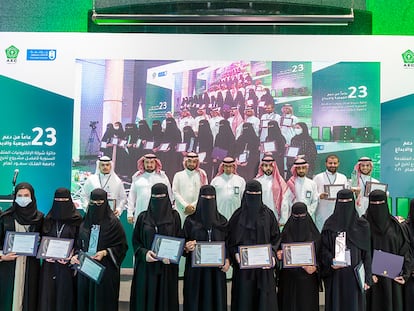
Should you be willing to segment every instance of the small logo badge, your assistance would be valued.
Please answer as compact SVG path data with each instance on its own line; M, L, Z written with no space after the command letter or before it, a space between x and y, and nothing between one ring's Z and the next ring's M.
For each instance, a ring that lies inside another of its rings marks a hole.
M404 63L404 67L407 68L414 68L414 52L411 50L406 50L402 55L402 56Z
M7 59L7 63L16 63L19 52L19 48L18 50L15 46L12 45L5 50L5 51Z

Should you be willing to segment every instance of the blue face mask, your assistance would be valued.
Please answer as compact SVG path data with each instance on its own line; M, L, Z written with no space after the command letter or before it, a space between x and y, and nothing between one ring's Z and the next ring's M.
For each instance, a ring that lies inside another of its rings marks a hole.
M21 207L27 207L32 201L33 200L29 197L16 197L15 202Z

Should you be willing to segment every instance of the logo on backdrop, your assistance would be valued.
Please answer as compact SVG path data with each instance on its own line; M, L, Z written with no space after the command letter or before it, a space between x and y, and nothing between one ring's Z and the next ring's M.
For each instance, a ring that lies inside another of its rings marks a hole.
M5 50L7 60L7 64L8 63L12 64L17 62L17 58L19 53L19 49L12 45Z
M402 55L402 56L404 63L404 68L410 68L414 69L414 52L411 50L406 50Z
M56 58L56 49L28 49L27 52L26 59L29 61L54 61Z

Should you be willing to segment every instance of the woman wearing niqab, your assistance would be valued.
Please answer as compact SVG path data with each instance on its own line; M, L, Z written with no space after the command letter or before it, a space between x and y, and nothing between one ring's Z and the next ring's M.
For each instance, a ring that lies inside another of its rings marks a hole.
M241 207L235 211L229 221L229 235L228 244L230 257L233 267L233 271L231 295L231 311L265 311L278 310L276 287L275 269L240 269L239 264L239 260L238 247L244 245L251 245L270 244L272 248L273 257L276 258L276 252L278 248L280 235L277 221L273 212L262 203L262 191L261 184L255 180L251 180L246 183L246 187L242 199Z
M59 310L60 311L71 311L76 309L76 280L74 275L74 271L69 265L67 260L53 260L49 259L43 261L40 274L40 290L39 311ZM52 207L46 216L43 224L42 235L44 236L76 240L79 232L79 228L82 218L76 209L72 200L70 190L65 188L58 188L55 192Z
M119 220L114 214L109 205L106 191L102 189L98 188L91 192L90 201L87 212L80 226L79 236L76 245L76 252L83 251L106 267L99 285L82 274L78 274L77 301L78 311L111 311L118 310L118 306L120 282L120 266L126 254L128 247L124 230ZM71 263L80 264L76 255L71 258Z
M192 252L197 242L206 242L219 241L226 242L228 231L226 218L218 212L216 201L216 192L214 187L210 185L203 185L200 190L195 213L186 217L183 228L185 238L187 242L185 248L187 257L186 261L184 277L184 311L227 311L227 300L226 273L229 267L229 262L228 255L225 256L225 264L221 267L192 267Z
M38 309L38 286L40 267L40 260L35 257L29 256L18 256L13 253L5 254L2 248L0 259L0 310L9 311L13 310L34 311ZM7 231L14 232L41 232L43 221L43 214L37 208L37 204L34 189L29 183L23 182L16 185L14 199L11 207L0 215L0 241L4 241L5 237ZM3 242L1 242L0 247L3 248Z
M410 310L414 304L414 266L412 266L410 276L407 281L404 287L404 300L405 310ZM410 240L410 244L411 254L414 255L414 199L411 199L410 203L410 207L407 219L403 224L408 234Z
M280 271L278 287L278 293L279 309L282 311L319 311L319 281L317 265L312 266L293 268L285 268ZM315 247L316 263L318 263L320 246L320 234L308 212L306 204L301 202L295 202L292 207L292 213L285 225L281 234L281 243L313 242Z
M253 179L256 175L258 166L260 161L260 149L259 151L260 144L260 140L258 136L257 136L251 123L244 123L243 126L242 134L237 138L235 146L235 156L238 157L243 153L247 152L247 162L239 164L238 169L240 177L241 176L247 180Z
M165 260L159 260L155 259L155 255L151 249L154 238L156 234L174 237L182 237L181 222L180 216L177 211L173 209L168 194L168 189L166 185L161 183L157 183L151 187L151 196L147 211L140 212L135 225L132 241L134 250L135 261L134 274L132 281L130 304L130 311L144 311L148 310L157 311L178 311L179 307L178 296L178 265Z
M373 190L369 196L369 203L366 216L371 228L372 249L403 256L404 260L401 275L394 279L388 278L382 276L374 275L374 284L367 293L367 310L371 311L384 310L400 311L404 310L403 293L403 284L408 280L411 271L412 257L410 247L408 234L405 229L389 212L386 192L379 190Z
M365 289L371 284L371 245L369 224L365 219L359 218L355 208L355 200L352 191L346 189L338 191L334 212L325 223L321 233L321 273L325 287L325 311L364 311L366 307L366 301L365 292L360 289L354 270L354 268L362 262L365 268ZM336 239L341 232L346 232L346 248L350 253L350 265L343 267L335 266L333 262L335 255L335 247Z

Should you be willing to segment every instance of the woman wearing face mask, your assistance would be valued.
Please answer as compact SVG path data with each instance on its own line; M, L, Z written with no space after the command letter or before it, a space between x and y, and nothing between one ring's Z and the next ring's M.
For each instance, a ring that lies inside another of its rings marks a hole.
M106 267L99 285L82 274L78 274L77 295L77 311L92 311L96 310L105 311L111 311L118 310L118 306L120 282L120 266L126 254L128 247L124 230L119 220L114 214L109 205L106 192L102 189L98 188L91 192L88 210L80 226L79 236L76 242L75 252L83 251L101 264ZM71 259L71 264L80 264L77 253Z
M197 242L227 241L227 221L223 215L218 213L216 201L216 192L214 187L210 185L205 185L200 188L199 196L195 213L186 218L183 228L186 241L185 249L187 257L184 278L184 311L227 311L227 305L226 273L229 268L230 264L227 253L225 257L225 264L220 267L192 267L192 253L195 249Z
M42 263L40 278L40 292L39 311L59 310L60 311L70 311L74 310L76 305L75 294L76 279L74 276L74 270L69 267L68 260L58 259L60 260L46 259ZM70 190L65 188L60 188L55 191L52 207L46 216L43 224L42 235L52 237L71 239L77 238L82 217L76 209L71 197Z
M290 147L295 147L299 148L298 152L298 156L304 156L308 163L309 167L307 177L312 178L314 174L316 158L317 156L317 151L315 143L311 136L310 137L308 127L305 122L296 123L294 127L295 135L291 140ZM288 157L287 159L288 175L287 179L291 176L290 169L296 159L293 157Z
M18 256L14 253L4 254L2 249L0 259L0 310L37 310L38 304L38 285L40 266L40 260L35 257ZM40 232L43 221L43 213L37 210L37 205L33 187L28 183L22 182L15 187L15 195L13 203L10 208L0 215L0 242L4 240L6 231L15 232ZM1 242L0 247L3 248L3 243ZM21 306L20 308L15 306Z
M283 268L280 273L278 294L279 308L282 311L319 311L319 281L317 265L292 268ZM301 202L295 202L292 207L292 213L285 225L281 234L281 243L312 242L314 243L317 264L320 245L320 234L308 212L306 204ZM278 260L282 260L282 250L278 250Z

